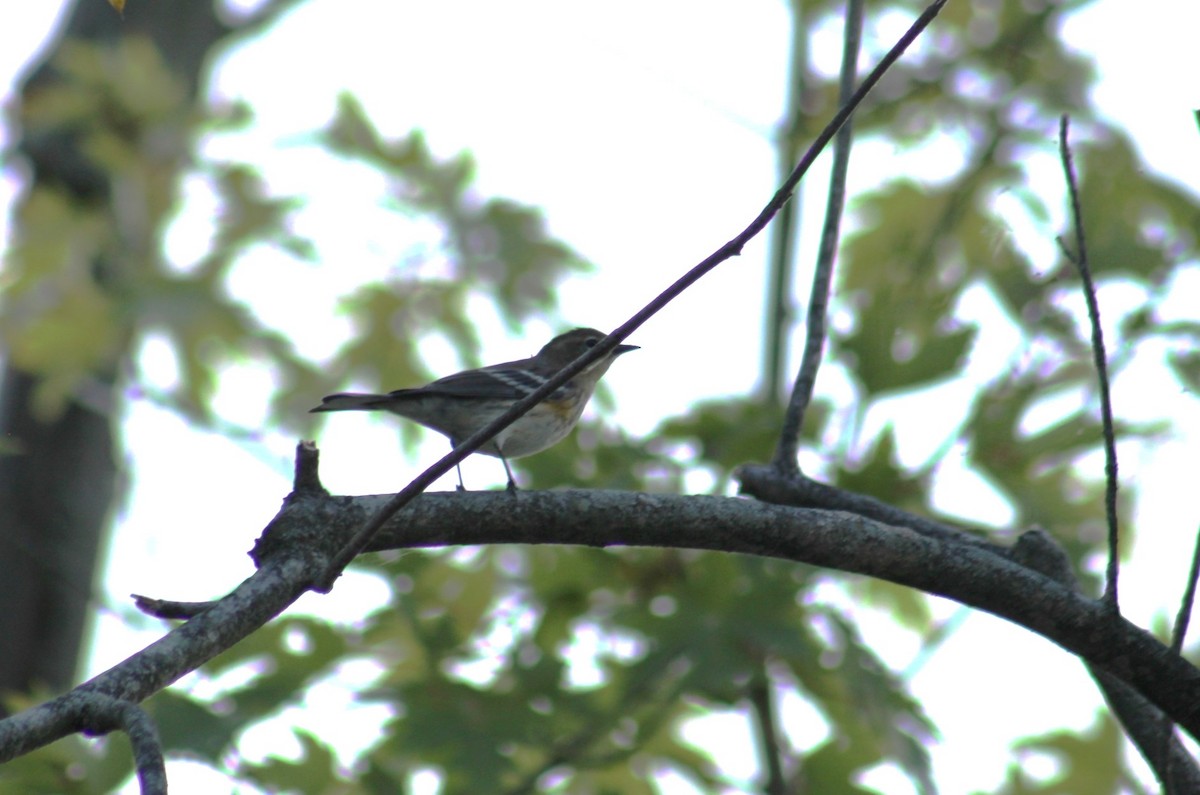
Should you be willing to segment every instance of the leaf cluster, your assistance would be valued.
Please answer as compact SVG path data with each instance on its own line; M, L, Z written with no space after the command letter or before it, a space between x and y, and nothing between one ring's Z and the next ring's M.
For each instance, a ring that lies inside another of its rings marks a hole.
M466 154L444 161L434 156L418 130L394 142L375 129L354 100L344 97L334 119L314 137L328 158L365 164L382 175L389 198L387 208L399 221L421 219L445 231L435 249L399 263L387 280L364 285L338 297L338 304L358 333L331 363L313 361L297 350L288 332L254 307L254 296L234 295L232 279L283 265L274 280L281 288L310 268L320 248L293 229L309 197L274 195L255 166L193 154L198 140L236 133L253 121L246 107L198 111L152 44L134 36L110 46L77 42L66 44L55 62L57 79L31 90L20 114L27 150L76 159L76 179L92 188L38 180L15 218L21 236L7 252L0 337L16 366L39 377L36 404L47 419L62 412L68 400L84 396L91 378L124 375L138 395L154 397L202 424L230 429L212 406L221 382L234 366L264 369L275 386L271 414L283 427L299 428L314 396L331 392L353 380L391 388L427 377L416 344L431 334L441 334L466 361L478 358L473 315L484 307L513 328L531 316L551 312L557 280L585 266L567 246L549 235L538 211L508 199L480 197L471 187L473 164ZM169 232L187 219L184 185L193 193L207 194L214 208L206 246L180 260L164 245ZM137 352L150 336L165 342L178 374L166 390L146 386L140 373Z

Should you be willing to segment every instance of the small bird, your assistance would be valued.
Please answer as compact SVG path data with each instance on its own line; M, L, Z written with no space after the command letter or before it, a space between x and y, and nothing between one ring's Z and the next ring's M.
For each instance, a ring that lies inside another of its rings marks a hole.
M486 425L604 338L606 334L590 328L578 328L555 337L533 357L455 373L418 388L396 390L386 394L340 393L324 397L321 405L309 413L355 410L381 410L397 414L446 435L453 447ZM479 449L480 453L501 458L508 478L507 489L514 494L517 488L507 460L541 452L565 438L577 423L598 382L616 358L640 347L623 343L573 377ZM458 490L465 490L460 470Z

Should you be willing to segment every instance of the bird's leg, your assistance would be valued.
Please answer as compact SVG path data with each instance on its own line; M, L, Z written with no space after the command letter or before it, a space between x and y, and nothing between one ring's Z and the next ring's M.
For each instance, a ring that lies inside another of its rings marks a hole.
M461 471L461 462L455 464L458 478L458 483L456 487L456 492L464 492L466 491ZM452 450L456 445L455 440L451 440Z
M504 466L508 479L506 488L509 493L515 495L518 490L515 480L505 457L501 453L500 458Z

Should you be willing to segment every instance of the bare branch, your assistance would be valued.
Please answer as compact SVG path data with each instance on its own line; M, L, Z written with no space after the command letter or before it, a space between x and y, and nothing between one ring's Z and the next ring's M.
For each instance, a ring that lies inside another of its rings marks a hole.
M592 363L607 355L634 331L693 284L724 261L740 254L745 245L762 231L787 201L816 158L867 95L895 62L937 15L948 0L935 0L917 19L870 73L850 99L836 114L816 138L787 179L764 208L744 230L682 276L623 324L588 351L480 430L463 441L449 453L416 477L365 523L311 586L316 591L327 592L350 561L370 545L371 539L393 516L437 479Z
M1190 569L1173 630L1171 648L1174 653L1181 654L1190 621L1190 617L1195 598L1198 577L1200 579L1200 534L1198 534ZM1163 774L1159 777L1164 786L1164 791L1171 795L1200 791L1200 784L1190 788L1181 788L1175 779L1179 774L1174 747L1178 744L1170 718L1164 716L1161 721L1162 736L1157 750L1161 755L1165 768Z
M806 341L801 365L784 418L774 463L785 472L798 472L797 455L803 421L811 400L826 338L826 320L845 198L845 186L852 140L852 118L848 118L838 133L834 144L832 169L824 223L809 301L806 324ZM848 0L844 28L843 56L840 73L839 96L842 105L846 104L853 90L856 76L863 18L863 0Z
M956 544L963 544L1006 558L1040 573L1078 592L1079 588L1068 558L1050 536L1039 530L1025 532L1011 550L959 529L902 510L869 497L822 484L800 475L787 476L774 466L753 465L741 467L738 474L744 492L776 504L850 511L874 520L909 529L935 540ZM1128 733L1163 782L1172 781L1170 792L1200 792L1200 770L1180 743L1171 733L1161 710L1120 679L1089 663L1089 670Z
M78 701L82 733L97 736L116 730L124 732L130 741L139 783L142 795L167 795L167 784L163 754L156 727L148 715L137 704L100 693L82 693Z
M739 474L744 492L774 503L848 511L895 526L908 528L931 539L950 544L964 544L1007 559L1046 576L1078 593L1079 588L1068 558L1054 540L1042 530L1023 532L1013 549L1004 548L962 530L907 512L865 496L816 482L803 476L786 476L773 466L755 465L742 467ZM1170 792L1200 792L1200 770L1177 739L1173 738L1164 724L1163 712L1126 683L1096 665L1088 663L1089 671L1128 733L1162 781L1171 781L1176 788Z
M1171 730L1169 721L1160 710L1122 680L1089 662L1088 671L1102 691L1109 706L1155 773L1167 793L1200 793L1200 768ZM1072 571L1069 557L1048 533L1038 530L1023 534L1012 551L1013 559L1037 570L1079 593L1079 584Z
M817 508L850 512L881 523L907 528L935 540L946 541L974 546L998 555L1007 555L1007 548L986 540L982 530L975 534L898 508L869 496L837 488L808 478L802 474L790 475L781 472L777 467L757 464L747 464L739 468L735 474L740 484L742 493L772 504L804 508Z
M426 493L391 520L370 543L370 550L468 544L509 543L707 549L780 558L876 577L946 597L1008 619L1047 638L1119 680L1173 718L1193 736L1200 736L1200 670L1121 616L1056 581L1055 571L932 522L926 534L837 511L802 509L737 498L663 495L583 490L545 492ZM391 495L338 497L311 490L289 495L250 553L260 569L235 591L143 651L66 694L0 722L0 763L84 728L88 699L97 694L137 704L268 622L311 586L311 572L323 570L367 519L392 499ZM757 468L781 478L773 466Z
M567 544L603 547L617 545L704 549L776 557L874 577L949 598L1007 619L1041 635L1122 680L1170 715L1195 736L1200 735L1200 671L1145 631L1023 561L950 537L938 538L842 512L793 508L734 498L638 494L611 491L565 490L511 495L502 492L440 493L422 495L387 525L369 546L374 550L482 543ZM340 508L317 508L325 518L324 535L347 536L354 527L337 513L353 509L360 517L388 501L387 494L369 497L331 498ZM277 517L264 543L297 523L288 515L290 505Z
M259 571L210 608L135 655L63 695L0 721L0 763L88 727L84 718L94 706L93 697L97 695L137 704L200 666L271 620L307 590L313 571L320 571L338 547L321 530L331 509L354 516L360 524L367 514L337 504L326 496L303 500L292 494L284 504L297 512L302 508L312 511L308 534L293 535L294 543L285 546L259 545L273 554L258 558ZM324 510L314 506L314 501L324 500Z
M296 448L293 484L293 497L297 495L314 496L329 496L321 483L319 473L319 451L313 441L301 441ZM218 601L177 601L154 598L137 594L131 594L137 609L154 617L166 620L188 620L196 617L216 605Z
M1185 590L1176 619L1173 632L1171 648L1176 654L1181 653L1190 621L1190 617L1195 598L1198 577L1200 579L1200 532L1198 534Z
M167 795L167 767L162 758L162 741L158 740L158 730L148 714L138 705L97 694L95 698L108 700L107 710L112 712L113 728L122 730L128 738L133 749L133 762L138 772L138 783L143 795Z
M196 617L216 604L216 601L176 601L159 599L137 594L131 594L135 607L142 612L153 617L166 620L186 620Z
M625 545L715 549L784 558L873 576L950 598L1012 620L1044 636L1126 681L1161 707L1185 719L1190 731L1200 731L1200 672L1144 631L1029 566L980 547L927 536L843 513L789 508L729 498L635 494L571 490L511 496L503 493L427 494L407 507L372 543L372 549L408 548L452 544L503 543L548 543L598 546ZM359 515L388 500L384 496L339 498L345 508L356 507ZM346 533L345 522L325 527L327 533ZM293 523L281 515L274 523L281 529Z
M1108 560L1104 598L1107 605L1115 612L1119 612L1118 589L1119 561L1119 543L1117 510L1118 468L1107 361L1095 287L1088 262L1078 185L1068 139L1069 117L1063 114L1060 121L1060 155L1068 187L1075 233L1076 253L1068 256L1080 272L1092 330L1092 346L1100 392L1102 422L1106 462L1106 493L1105 502L1108 532Z
M136 705L126 702L122 711L123 728L131 743L140 788L142 795L166 795L168 788L161 744L154 724L147 713Z
M783 384L783 372L786 364L788 331L793 317L793 303L790 295L795 261L796 227L802 196L795 196L780 211L770 231L766 305L766 316L762 390L762 397L773 406L780 403ZM804 22L804 6L802 0L793 0L789 4L791 28L790 56L784 123L776 142L777 166L781 183L790 173L799 155L800 142L808 121L803 102L808 56L808 29Z
M297 445L293 480L293 493L305 495L328 495L321 482L319 475L319 451L314 441L302 441Z
M766 795L787 795L787 783L784 775L779 733L776 728L777 722L774 696L771 689L771 683L767 668L766 662L762 660L749 686L748 693L754 722L757 727L766 777L763 790Z

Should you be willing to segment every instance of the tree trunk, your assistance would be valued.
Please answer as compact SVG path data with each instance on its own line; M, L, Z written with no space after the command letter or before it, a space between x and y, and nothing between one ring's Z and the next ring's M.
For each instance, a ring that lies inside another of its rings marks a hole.
M115 380L116 364L133 356L137 338L135 317L127 346L104 371L94 373L86 396L77 395L59 416L47 420L35 414L31 400L40 375L19 370L6 361L0 383L0 434L6 449L0 460L0 580L0 633L4 650L0 657L0 691L25 691L36 684L62 690L74 681L102 535L118 493L120 444L114 422L121 397ZM138 34L156 42L165 63L188 85L193 96L206 55L230 30L216 17L212 2L172 3L132 0L120 16L103 0L79 0L68 12L68 20L55 45L21 88L22 99L61 78L52 64L64 42L74 39L100 45ZM23 137L17 149L30 165L33 185L53 185L82 205L105 206L110 203L109 175L89 160L72 128ZM101 289L107 288L104 263L93 262L91 277Z

